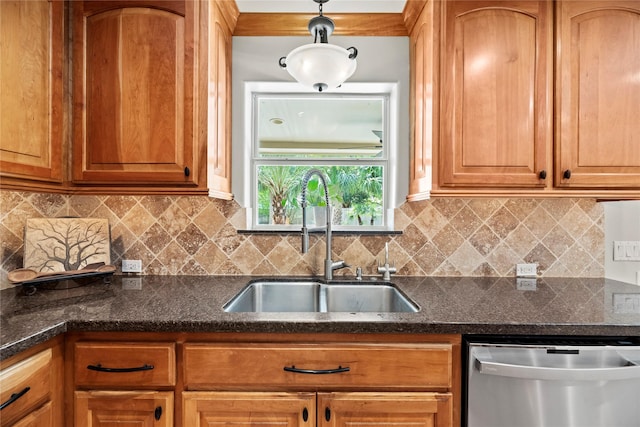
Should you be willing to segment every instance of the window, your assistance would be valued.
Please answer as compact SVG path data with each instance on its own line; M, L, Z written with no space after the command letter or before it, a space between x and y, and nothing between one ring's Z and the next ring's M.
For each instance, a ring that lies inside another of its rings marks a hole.
M302 211L300 205L303 175L311 168L319 169L325 177L329 190L329 202L332 207L332 222L334 230L389 230L393 228L391 202L395 171L389 160L393 156L395 145L395 130L390 115L395 97L390 84L351 84L351 90L344 90L339 93L316 93L251 91L251 119L252 127L250 148L252 229L299 229L302 223ZM316 176L309 181L307 189L307 219L309 224L326 225L326 198Z

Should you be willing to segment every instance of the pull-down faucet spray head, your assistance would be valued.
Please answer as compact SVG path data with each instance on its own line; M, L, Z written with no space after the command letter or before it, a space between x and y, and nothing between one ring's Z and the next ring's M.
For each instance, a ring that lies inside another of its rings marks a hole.
M302 253L307 253L309 246L309 238L307 224L307 216L306 212L307 202L307 190L308 184L313 175L317 176L322 186L324 191L327 214L327 222L326 227L330 227L331 216L330 215L330 207L328 191L328 187L323 173L319 169L313 168L305 173L302 180L302 192L301 196L302 218Z

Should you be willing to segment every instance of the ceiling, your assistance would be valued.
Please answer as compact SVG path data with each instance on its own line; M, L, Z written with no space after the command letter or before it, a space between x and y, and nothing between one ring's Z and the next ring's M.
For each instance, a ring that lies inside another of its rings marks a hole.
M337 97L331 95L316 97L316 93L309 95L258 96L256 100L258 104L257 135L259 142L260 154L297 154L314 153L318 156L349 156L354 155L374 157L381 151L384 109L384 99L379 96L348 96L343 94Z
M401 13L407 0L332 0L323 5L323 12L329 15L332 13ZM312 0L236 0L236 3L241 13L318 13L318 4Z

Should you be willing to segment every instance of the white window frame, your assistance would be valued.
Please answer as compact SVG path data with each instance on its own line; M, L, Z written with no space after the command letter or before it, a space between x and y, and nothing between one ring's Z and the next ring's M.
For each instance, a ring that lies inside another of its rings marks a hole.
M288 159L288 164L317 166L342 164L347 165L370 164L383 166L383 225L373 226L368 225L356 226L336 225L332 227L337 231L342 230L351 232L394 231L394 204L397 186L398 132L398 82L377 82L375 83L346 83L330 93L345 95L371 95L382 96L385 101L385 120L383 134L388 137L383 145L383 159L344 159L308 160L300 158ZM294 94L306 94L313 93L298 83L286 82L245 82L244 116L245 132L242 154L243 162L249 169L247 174L250 179L245 179L243 191L246 196L247 228L254 230L277 230L288 231L300 229L300 225L272 225L258 224L257 199L257 165L276 165L282 163L284 159L277 160L257 157L257 140L256 107L254 101L259 95Z

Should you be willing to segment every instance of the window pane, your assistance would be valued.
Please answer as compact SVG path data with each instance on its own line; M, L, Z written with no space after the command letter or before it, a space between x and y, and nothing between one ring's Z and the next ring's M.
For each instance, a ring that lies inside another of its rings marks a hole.
M385 100L383 96L317 97L311 98L300 96L288 95L284 97L259 97L257 101L257 157L266 158L370 158L383 157L383 123Z
M351 228L361 226L384 226L383 207L383 166L375 165L334 165L316 167L324 173L329 191L329 201L334 210L332 224ZM289 165L258 165L257 170L258 183L257 200L257 225L302 225L302 213L300 205L303 175L311 166ZM326 225L326 201L323 189L317 177L313 176L309 182L307 189L307 219L309 224Z

